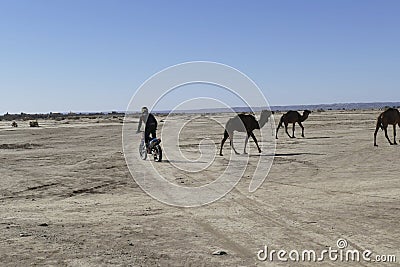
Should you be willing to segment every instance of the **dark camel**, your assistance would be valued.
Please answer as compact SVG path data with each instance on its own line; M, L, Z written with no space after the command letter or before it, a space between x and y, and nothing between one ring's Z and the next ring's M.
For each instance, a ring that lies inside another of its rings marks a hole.
M304 137L304 127L302 124L308 117L311 112L312 111L306 110L304 110L303 115L300 115L300 113L296 111L289 111L283 115L282 116L276 131L276 139L278 139L278 132L280 127L283 127L283 123L285 126L285 130L287 134L290 138L295 138L295 125L297 122L302 129L302 137ZM293 135L291 136L289 135L288 130L288 126L289 122L293 124Z
M30 127L39 127L38 121L30 121L29 123Z
M247 154L246 149L249 137L251 136L255 143L258 149L259 153L261 153L261 150L259 146L256 138L253 132L256 129L260 129L268 122L269 118L273 112L267 110L263 110L260 115L260 119L258 122L253 115L247 114L240 114L228 120L225 127L224 136L221 142L220 156L223 156L222 152L223 146L229 136L231 146L235 153L235 154L239 154L234 147L233 143L233 139L234 131L243 132L248 133L245 139L244 154Z
M390 108L380 114L377 120L376 129L374 135L374 146L378 146L376 142L376 138L379 128L380 128L385 131L385 136L391 145L397 145L396 138L396 123L400 128L400 114L399 110L392 108ZM394 138L394 142L392 143L388 136L387 131L388 124L389 125L393 125Z

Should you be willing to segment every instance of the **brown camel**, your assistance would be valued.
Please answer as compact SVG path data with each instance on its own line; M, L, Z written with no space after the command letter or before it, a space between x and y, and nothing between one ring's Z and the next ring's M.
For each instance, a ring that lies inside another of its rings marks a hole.
M231 146L235 153L239 154L234 147L233 143L233 139L234 131L243 132L248 133L245 139L244 154L247 154L246 149L249 137L251 136L255 143L258 149L259 153L261 153L261 150L259 146L256 138L253 132L256 129L260 129L268 122L269 118L273 113L269 110L263 110L260 115L260 119L258 122L253 115L247 114L240 114L228 120L225 127L224 136L221 142L220 152L220 156L223 156L222 152L223 146L229 136Z
M296 111L289 111L283 115L282 116L278 125L276 132L276 139L278 139L278 132L280 127L283 127L283 123L285 126L285 130L287 134L290 138L295 138L295 125L297 122L302 129L302 137L304 137L304 127L302 124L308 117L311 112L310 110L304 110L303 115L300 115L300 113ZM293 135L291 136L289 135L288 130L288 126L289 122L293 124Z
M377 120L376 129L374 135L374 146L378 146L376 142L376 139L377 133L380 127L385 132L385 136L391 145L397 145L396 138L396 123L400 128L400 114L399 110L392 108L390 108L380 114ZM387 131L388 124L389 125L393 125L394 139L394 143L392 143L388 136Z

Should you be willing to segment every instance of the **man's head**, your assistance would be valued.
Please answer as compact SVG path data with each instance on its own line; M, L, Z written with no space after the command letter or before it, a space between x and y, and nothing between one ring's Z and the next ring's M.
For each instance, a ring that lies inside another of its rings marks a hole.
M148 108L146 107L142 107L141 112L142 110L142 114L148 114Z

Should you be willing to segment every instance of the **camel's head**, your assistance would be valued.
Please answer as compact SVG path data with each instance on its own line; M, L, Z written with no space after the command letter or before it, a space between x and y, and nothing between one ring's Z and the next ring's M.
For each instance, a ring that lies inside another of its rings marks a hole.
M259 119L259 124L260 128L262 127L268 122L269 118L273 113L273 111L269 110L262 110L261 112L260 121Z
M261 116L263 116L270 117L272 113L273 115L274 113L274 112L270 110L262 110L261 112Z
M309 110L304 110L302 117L301 121L302 120L303 121L307 119L309 115L310 113L311 115L311 111Z

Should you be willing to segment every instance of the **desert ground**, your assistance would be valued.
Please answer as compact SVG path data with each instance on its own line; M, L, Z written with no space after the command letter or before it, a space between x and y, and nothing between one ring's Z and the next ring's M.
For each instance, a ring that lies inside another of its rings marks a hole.
M327 260L321 263L265 261L257 260L257 252L266 245L272 249L299 250L312 249L320 251L328 247L336 248L336 242L340 237L348 241L348 248L373 251L374 255L397 255L397 263L347 263L346 266L398 266L400 259L400 146L389 146L381 130L378 135L378 147L373 147L373 134L379 110L342 111L313 112L304 123L306 135L303 139L297 126L297 139L289 139L281 128L271 171L261 187L253 193L248 192L250 178L246 171L238 185L223 198L211 204L195 208L180 208L164 204L147 195L136 183L126 165L122 145L122 118L105 118L56 121L52 120L39 120L40 128L29 128L28 122L18 121L19 128L10 128L11 122L0 121L0 229L0 260L2 266L106 266L110 265L129 266L339 266L344 264ZM224 130L204 123L187 129L182 141L182 148L188 155L197 153L198 136L205 133L219 145ZM177 183L192 186L214 178L214 173L205 171L187 176L175 170ZM216 156L213 168L223 168L226 164L230 148L228 141L224 148L224 157ZM252 139L249 143L250 166L259 156ZM174 168L168 160L157 165L165 173ZM243 147L243 135L238 135L234 142L239 152ZM217 250L225 251L226 255L212 255ZM227 119L233 115L225 114L220 116ZM279 120L281 113L276 113L275 120ZM136 126L137 120L131 120L132 125ZM177 115L185 119L190 115ZM388 132L392 139L392 127Z

